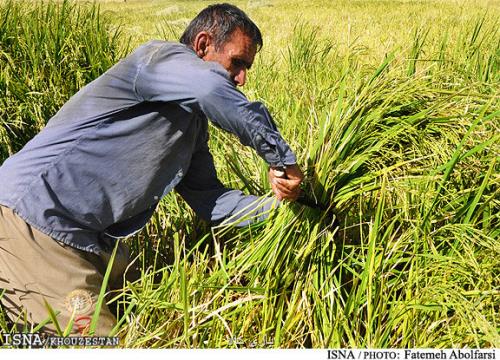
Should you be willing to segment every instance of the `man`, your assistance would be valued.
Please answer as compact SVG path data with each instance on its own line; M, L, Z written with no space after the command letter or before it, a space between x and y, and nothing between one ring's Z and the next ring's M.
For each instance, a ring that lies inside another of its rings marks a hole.
M74 95L48 123L43 130L0 167L0 288L6 289L1 302L10 318L17 323L22 323L25 310L29 322L36 324L47 318L46 302L60 314L58 319L63 327L74 317L77 329L92 316L106 268L117 238L129 235L144 226L162 197L174 188L202 218L215 223L251 213L259 219L264 218L271 205L255 196L245 196L241 191L225 188L217 178L213 160L208 148L207 117L217 126L236 135L243 144L251 146L271 167L269 178L277 199L296 200L303 176L296 163L296 158L275 127L267 110L261 103L249 102L235 86L243 86L256 53L263 44L258 27L239 9L226 3L207 7L188 26L179 43L152 41L142 46ZM128 261L127 248L119 241L110 283L119 282ZM96 334L108 334L116 320L105 305L101 310ZM277 177L272 168L285 168L285 176Z

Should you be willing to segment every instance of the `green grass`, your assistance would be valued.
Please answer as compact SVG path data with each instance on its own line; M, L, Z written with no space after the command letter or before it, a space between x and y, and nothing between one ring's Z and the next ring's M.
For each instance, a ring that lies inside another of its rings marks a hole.
M245 91L249 97L267 103L285 138L289 141L307 175L306 190L332 208L341 226L334 227L326 214L295 204L288 204L273 213L268 221L238 230L228 225L211 228L200 221L176 194L169 194L145 229L129 241L134 253L140 255L144 275L114 299L122 313L116 330L125 347L246 347L272 340L266 347L437 347L500 347L498 310L500 306L499 148L500 144L498 2L408 1L313 1L306 7L295 1L237 1L263 29L265 46L258 56ZM81 53L68 52L68 67L88 74L73 87L54 85L61 93L60 102L109 66L127 47L129 39L133 46L152 37L176 38L188 20L209 2L167 1L147 2L101 3L108 35L94 38L68 36L83 31L71 25L75 15L65 17L67 36L78 50L80 42L113 46L113 52L92 49L94 64L80 67ZM260 195L269 194L265 164L250 150L235 143L233 136L211 128L211 145L219 175L226 184ZM34 98L24 87L18 96L0 99L11 107L0 115L4 133L1 142L10 152L36 132L60 103L41 97ZM3 30L0 34L2 50L0 88L5 89L6 58L16 56L27 72L55 43L32 42L22 47L30 56L4 50ZM49 110L31 114L20 123L17 138L8 130L23 108L35 106ZM62 77L54 66L32 77L50 84L49 76ZM91 19L96 19L96 8L65 5ZM47 33L57 33L59 21L53 20L43 27ZM116 24L123 24L121 36L116 36ZM27 41L20 32L15 45ZM245 342L241 346L230 341L238 337Z
M14 1L3 1L0 6L0 155L2 161L8 156L19 150L78 89L102 73L119 59L124 53L123 49L119 49L118 38L120 34L119 30L108 31L109 25L102 21L96 6L82 8L68 2L63 2L58 6L54 3L43 4Z

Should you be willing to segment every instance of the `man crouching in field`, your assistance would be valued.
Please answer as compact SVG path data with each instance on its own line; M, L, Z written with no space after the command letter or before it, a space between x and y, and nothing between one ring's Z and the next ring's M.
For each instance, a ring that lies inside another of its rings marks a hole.
M217 223L236 215L254 214L257 219L264 218L271 205L255 196L245 196L241 191L225 188L218 179L208 146L207 117L217 126L236 135L243 144L252 147L271 167L269 178L277 199L296 200L303 177L293 153L276 128L267 110L261 103L249 102L235 86L243 86L255 55L262 45L261 32L240 9L228 4L208 6L189 24L179 43L152 41L142 46L74 95L48 123L46 127L20 151L5 161L0 170L0 288L6 289L1 302L12 322L23 324L25 316L31 324L38 324L49 317L45 301L57 312L62 329L72 317L76 320L74 334L92 316L108 262L118 238L130 235L145 225L163 196L174 188L201 218ZM109 284L110 288L118 287L128 264L128 248L119 241ZM107 335L117 321L105 304L100 313L96 335ZM278 179L271 170L275 167L285 167L287 176ZM48 325L45 331L54 331L54 326Z

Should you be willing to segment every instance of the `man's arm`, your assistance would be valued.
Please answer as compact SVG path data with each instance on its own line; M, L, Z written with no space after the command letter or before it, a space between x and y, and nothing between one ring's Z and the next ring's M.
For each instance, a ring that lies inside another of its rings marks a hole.
M140 69L134 83L136 93L139 100L152 102L156 101L177 102L185 109L192 112L202 112L217 126L236 135L242 144L250 146L271 166L283 166L295 164L296 160L295 156L272 123L266 108L259 102L250 102L236 87L231 81L227 72L220 64L213 62L206 62L200 59L190 50L179 44L166 44L157 49Z
M136 76L135 87L138 97L144 101L171 101L179 103L187 111L203 113L217 126L237 136L243 145L251 146L271 167L284 167L287 176L283 178L276 178L270 172L270 179L273 190L279 199L286 199L295 200L300 192L299 186L303 176L296 163L296 157L277 129L266 107L261 102L250 102L236 87L231 81L227 72L219 63L201 61L193 52L178 44L167 44L160 47L146 62Z
M218 180L212 156L209 151L208 146L205 142L202 147L194 153L188 172L181 182L176 186L176 190L197 214L201 218L216 224L228 219L235 222L237 226L244 226L254 221L260 221L265 219L273 206L277 206L277 201L269 198L262 198L252 195L245 195L240 191L227 188Z

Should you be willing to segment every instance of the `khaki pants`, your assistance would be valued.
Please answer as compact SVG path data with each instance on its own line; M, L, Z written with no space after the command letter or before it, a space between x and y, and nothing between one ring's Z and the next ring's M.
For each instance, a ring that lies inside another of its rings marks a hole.
M32 227L8 208L0 206L0 288L5 290L1 300L4 310L10 319L19 329L23 329L26 323L36 326L50 317L45 301L52 307L55 313L59 312L57 319L63 332L72 316L75 322L71 331L72 334L87 334L103 279L111 254L98 255L78 250L58 242ZM129 263L129 255L128 248L120 242L115 257L107 289L117 289L123 286L124 273ZM115 324L117 320L104 302L100 312L95 335L107 336ZM42 328L43 332L54 334L55 330L54 324L49 323Z

